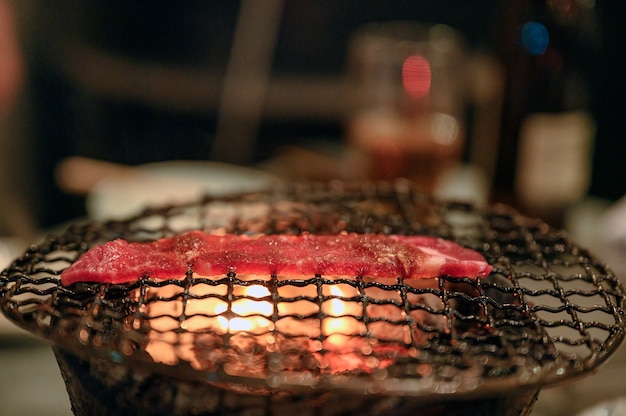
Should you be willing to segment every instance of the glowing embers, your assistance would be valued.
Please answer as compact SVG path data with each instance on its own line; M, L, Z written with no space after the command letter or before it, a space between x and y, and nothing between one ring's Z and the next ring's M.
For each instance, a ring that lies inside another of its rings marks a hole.
M145 350L157 362L174 365L183 360L196 369L216 371L220 370L235 376L264 377L277 372L296 372L336 374L348 372L370 373L377 369L384 369L407 357L434 334L441 334L447 331L445 308L436 288L438 280L401 282L396 279L373 280L365 279L339 279L316 276L306 279L282 279L277 277L228 275L220 279L192 278L186 282L172 281L147 289L139 306L139 318L147 328L148 343Z

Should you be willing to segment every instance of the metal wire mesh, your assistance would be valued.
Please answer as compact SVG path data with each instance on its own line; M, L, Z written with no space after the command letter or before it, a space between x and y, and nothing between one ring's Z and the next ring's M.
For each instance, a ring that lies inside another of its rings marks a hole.
M189 380L199 380L248 392L308 388L413 396L477 395L560 382L584 375L604 362L617 347L624 335L622 286L609 269L558 231L503 206L479 208L469 204L435 201L403 182L350 184L335 182L290 184L272 191L221 198L207 198L195 203L154 209L125 221L80 224L31 248L1 274L0 303L4 314L20 326L70 351ZM479 280L447 277L418 281L396 279L344 278L316 275L293 279L276 276L242 276L231 273L209 278L190 273L177 279L159 281L143 278L132 284L77 283L69 287L60 286L59 274L91 246L120 237L134 241L150 240L196 229L234 233L340 233L425 234L443 237L480 252L494 268L489 277Z

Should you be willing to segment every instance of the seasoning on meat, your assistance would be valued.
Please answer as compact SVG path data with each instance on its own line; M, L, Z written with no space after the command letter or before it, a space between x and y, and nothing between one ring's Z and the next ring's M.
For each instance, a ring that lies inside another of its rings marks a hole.
M184 278L189 270L199 276L218 276L231 272L250 275L307 276L319 275L348 277L365 276L376 278L398 278L409 279L432 278L440 276L479 278L487 276L492 268L479 253L444 239L427 236L412 236L365 234L313 235L270 235L250 236L229 234L225 235L213 235L198 231L192 231L187 233L146 243L129 242L119 239L91 248L61 274L62 284L67 285L78 282L126 283L135 281L142 277L158 279Z

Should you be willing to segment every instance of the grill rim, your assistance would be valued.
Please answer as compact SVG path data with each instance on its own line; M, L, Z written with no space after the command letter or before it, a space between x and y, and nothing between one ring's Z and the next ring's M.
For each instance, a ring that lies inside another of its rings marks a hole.
M149 370L168 373L178 378L196 378L202 381L216 380L264 386L269 388L290 389L329 389L353 392L357 389L371 394L406 395L428 399L431 395L456 397L481 396L523 387L537 387L562 383L580 378L603 365L624 339L623 309L625 305L624 292L621 283L604 263L600 262L587 251L566 240L568 244L572 244L585 260L586 266L599 269L604 275L601 280L613 284L613 289L604 294L611 313L616 321L607 340L592 352L591 356L572 367L564 363L565 373L558 373L562 370L557 364L553 374L542 373L539 377L525 381L520 380L517 375L496 377L479 380L480 385L463 390L446 391L439 386L431 388L419 387L415 390L415 383L403 383L408 386L400 386L397 381L376 380L371 377L349 377L349 386L345 381L345 376L340 379L321 378L313 384L307 382L300 385L292 380L285 382L243 378L226 374L189 369L184 364L172 366L121 356L124 365L138 365ZM128 225L152 216L163 216L174 215L178 210L215 201L236 201L247 198L270 197L282 197L294 191L273 191L217 198L207 198L187 204L149 209L131 219L105 222L90 222L72 225L59 236L49 236L42 244L32 247L3 271L0 280L0 305L4 314L17 325L54 344L59 345L87 358L94 355L118 361L113 351L79 343L68 345L67 337L50 327L48 332L39 325L35 326L25 318L28 314L21 313L7 297L12 290L7 288L10 282L31 283L29 275L39 273L32 267L47 248L59 243L75 245L77 256L90 247L84 241L105 229L107 234L122 234ZM409 188L404 184L379 184L359 185L368 199L379 194L380 189L394 189L398 198L405 197L417 198L424 203L438 204L447 208L456 207L472 210L478 209L465 203L436 201ZM480 209L479 213L484 216L498 216L518 218L528 227L548 227L538 220L523 217L511 208L502 204ZM303 186L307 189L317 186L320 192L325 195L346 191L341 185L331 183L326 185L298 184L293 187ZM489 262L493 264L496 274L504 270L498 262L507 262L511 259L492 256L488 250L481 250ZM55 277L36 281L55 286ZM552 234L562 234L561 230L548 230ZM412 223L408 232L417 232ZM608 296L615 296L615 302L608 301ZM524 294L514 287L511 292ZM492 230L485 230L486 239ZM435 234L447 239L450 235ZM149 230L136 229L139 234ZM61 292L70 289L56 287Z

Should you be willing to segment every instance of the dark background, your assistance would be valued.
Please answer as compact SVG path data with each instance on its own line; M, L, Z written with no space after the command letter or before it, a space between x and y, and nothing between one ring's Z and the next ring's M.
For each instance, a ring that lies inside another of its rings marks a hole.
M58 162L69 155L80 155L132 165L162 160L181 159L211 159L216 123L216 107L210 91L205 101L196 106L173 102L169 106L124 94L123 87L106 92L87 88L66 67L76 45L124 61L172 68L180 73L209 74L219 80L225 70L239 6L237 1L127 1L119 2L59 0L52 7L49 2L33 1L29 49L30 141L33 151L35 187L31 201L38 221L45 226L84 214L83 198L66 195L57 189L52 173ZM580 8L580 1L547 2L530 0L414 1L379 2L354 0L339 2L285 1L277 46L272 66L272 77L292 79L315 77L339 80L344 76L348 38L358 26L372 21L409 20L446 23L463 32L470 48L495 56L507 73L496 177L493 184L495 198L511 199L518 126L525 115L536 111L557 111L581 108L590 111L597 123L591 194L615 201L626 193L626 146L623 136L626 120L621 103L626 87L624 79L623 1L585 2L595 6L591 9ZM321 137L342 143L343 114L319 116L268 114L262 120L250 165L272 157L281 146ZM541 21L550 29L552 43L562 64L557 71L545 57L530 56L522 50L518 37L521 24L531 20ZM574 73L581 78L585 89L574 102L563 97L572 95L562 89L559 76ZM553 8L555 3L578 7L575 23L562 24Z

